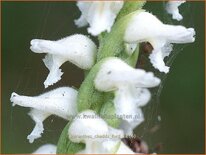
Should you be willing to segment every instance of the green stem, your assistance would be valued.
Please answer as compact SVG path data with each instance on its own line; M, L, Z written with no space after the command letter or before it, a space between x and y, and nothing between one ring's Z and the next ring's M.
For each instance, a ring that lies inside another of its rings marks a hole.
M90 109L94 110L94 108L96 112L100 112L99 111L103 102L104 94L104 93L97 91L94 86L93 82L96 76L96 75L100 68L103 63L104 63L105 59L104 59L95 64L95 65L90 71L81 85L79 90L78 93L77 103L78 111L80 112L85 110Z
M146 1L145 0L141 0L139 1L127 1L125 2L123 7L118 15L116 19L117 21L123 17L129 14L130 13L131 13L140 9L145 5Z
M104 58L109 57L120 57L122 51L123 53L125 48L124 43L124 39L123 41L125 31L130 20L131 15L130 14L124 17L123 17L116 22L113 26L110 33L104 35L103 39L102 37L101 40L99 50L97 56L97 61L99 61Z

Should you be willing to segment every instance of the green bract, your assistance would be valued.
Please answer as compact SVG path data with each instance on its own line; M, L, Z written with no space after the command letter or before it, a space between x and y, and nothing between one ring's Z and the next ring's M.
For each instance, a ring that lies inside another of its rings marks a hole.
M74 154L78 152L83 149L84 149L85 145L82 143L80 144L71 142L68 137L68 130L70 126L71 123L69 122L65 127L62 132L57 145L57 154Z

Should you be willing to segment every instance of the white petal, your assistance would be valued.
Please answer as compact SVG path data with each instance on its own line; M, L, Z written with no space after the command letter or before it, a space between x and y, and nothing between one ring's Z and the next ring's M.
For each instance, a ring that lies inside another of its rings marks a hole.
M87 16L86 15L88 12L89 8L90 8L92 3L90 2L83 2L79 1L78 3L77 1L77 5L82 14L79 19L77 19L74 21L75 23L78 27L82 27L88 25Z
M155 41L159 42L159 41L164 43L165 42L169 41L169 43L179 43L183 43L194 42L194 29L192 28L186 28L182 26L177 26L164 24L156 17L150 13L142 11L135 12L125 32L124 40L128 43L137 43L147 41L151 42ZM178 41L178 42L175 41L179 40Z
M164 36L166 39L164 40L167 40L167 43L181 43L179 44L186 43L191 43L195 41L195 37L194 39L195 34L195 30L192 28L186 28L182 26L165 25L164 26Z
M122 119L128 120L126 121L131 121L133 120L133 116L135 116L136 112L138 106L137 103L135 103L136 98L133 97L129 89L127 88L123 89L119 89L115 94L114 102L115 106L116 114L123 117ZM124 116L129 116L128 118L126 117L124 118Z
M127 146L122 142L121 142L119 147L116 153L114 154L137 154L134 152Z
M133 96L131 94L128 89L125 89L125 91L119 90L119 91L115 93L115 100L114 98L115 110L117 116L118 114L118 117L122 118L123 121L121 122L124 124L121 124L121 129L123 129L125 134L130 135L134 134L133 133L133 129L143 122L144 121L144 117L139 105L138 104L138 98L136 98ZM148 98L147 101L149 100Z
M109 131L108 125L107 125L105 121L92 111L90 110L86 111L85 111L77 115L75 119L71 124L68 133L69 137L71 141L79 143L81 142L85 142L85 141L94 139L96 135L106 135ZM98 139L97 137L96 140Z
M182 4L186 2L185 0L175 1L169 0L171 1L167 2L166 7L166 12L167 10L168 14L171 14L173 19L175 19L179 21L183 19L182 15L179 13L179 11L178 7Z
M164 59L165 57L169 55L172 50L172 45L169 43L191 43L195 41L194 34L195 36L195 32L193 28L186 28L182 26L175 26L171 25L163 24L160 20L150 13L142 11L137 11L139 12L134 13L130 23L128 25L127 29L126 29L124 38L125 42L131 44L143 42L148 42L152 45L154 50L153 50L151 56L150 54L150 59L152 64L155 68L159 69L159 71L167 73L169 71L169 67L165 66Z
M103 138L100 136L104 135L108 135L109 136L117 134L118 135L123 135L122 131L120 130L118 130L108 126L106 122L95 113L93 111L89 110L88 110L77 115L73 122L71 124L68 133L70 140L71 140L78 143L81 142L86 142L87 140L92 141L92 140L97 141L102 141L102 139L106 139L108 138ZM100 137L98 137L99 135Z
M99 141L91 142L89 145L88 141L86 147L84 150L78 152L77 154L115 154L115 151L116 153L120 145L120 140L118 141L114 141L110 140L109 142L109 140L107 141L97 142Z
M46 144L40 147L35 151L31 154L56 154L56 149L57 149L55 145L51 144Z
M75 24L79 27L86 26L88 22L89 24L88 32L95 36L100 34L100 33L105 31L110 32L112 26L114 22L116 17L120 10L123 6L123 1L108 2L100 1L94 1L86 2L81 1L77 2L77 6L78 6L82 14L79 19L75 20Z
M114 153L117 148L118 144L123 136L123 134L122 130L115 129L107 125L107 123L95 113L91 110L87 110L77 115L76 117L71 124L68 131L69 138L72 142L76 142L77 143L82 142L86 144L86 145L85 149L77 153L86 154L95 154L110 153Z
M78 28L79 27L83 27L87 25L88 23L84 16L82 14L79 19L77 19L74 21Z
M105 153L114 154L116 153L119 148L121 142L119 138L119 141L110 141L112 140L104 141L102 144L102 148L103 148Z
M31 110L29 114L36 124L33 130L30 135L28 135L29 142L32 143L36 139L40 137L43 132L44 128L43 127L43 121L48 117L51 115L56 115L67 120L71 117L75 116L77 113L77 107L76 103L77 95L77 91L74 89L67 87L63 87L56 89L38 96L34 97L25 96L21 96L13 92L10 99L12 103L13 101L13 105L17 105L31 108Z
M123 129L125 134L128 135L133 135L133 130L140 124L144 121L144 116L140 107L145 106L149 101L151 97L151 95L148 89L142 88L137 88L131 87L131 88L124 91L122 91L120 90L115 93L115 97L114 101L116 112L117 115L122 116L122 121L120 125L120 128Z
M133 93L134 97L135 99L136 97L136 102L139 108L140 107L145 106L149 101L151 97L151 95L148 89L144 88L135 88Z
M76 34L62 39L57 41L53 41L37 39L33 39L31 42L31 46L30 48L33 52L38 53L47 53L46 58L42 60L44 61L46 67L48 68L50 72L45 82L44 83L45 87L49 87L48 86L53 84L60 80L62 75L63 74L59 68L62 64L68 61L83 69L90 69L94 64L96 57L97 48L93 41L87 37L83 35Z
M96 76L94 81L96 89L99 89L97 90L106 92L113 91L114 91L120 88L120 87L124 87L130 85L130 86L147 88L158 86L161 80L155 77L154 77L153 73L149 72L148 73L141 69L135 69L131 67L127 64L121 60L117 58L108 58L102 65L99 71Z

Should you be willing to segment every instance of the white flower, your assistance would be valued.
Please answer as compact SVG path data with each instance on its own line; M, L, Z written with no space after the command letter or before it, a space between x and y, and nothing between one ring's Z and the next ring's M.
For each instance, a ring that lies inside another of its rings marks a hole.
M182 26L176 26L164 24L157 18L153 15L147 12L142 11L138 11L132 15L134 16L130 17L132 18L126 29L125 33L124 40L127 43L133 43L148 42L153 46L153 50L149 58L153 66L157 69L162 72L168 73L169 71L169 67L165 66L164 59L165 57L169 55L172 49L172 45L169 43L190 43L194 42L195 38L194 39L195 32L193 28L186 28Z
M63 87L56 89L38 96L33 97L25 96L21 96L13 92L10 99L12 103L13 101L13 106L18 105L24 107L28 107L32 109L29 113L29 114L36 124L32 132L27 137L27 138L31 144L34 140L40 137L44 130L43 125L43 121L48 117L51 115L56 115L62 118L67 120L71 117L76 115L77 113L76 101L77 97L77 91L74 89L67 87Z
M90 110L86 110L88 111L83 111L82 113L78 114L71 124L68 131L69 138L72 142L79 143L81 142L86 144L86 145L85 149L77 153L84 154L113 154L119 150L120 153L131 153L132 151L121 142L121 138L123 137L123 133L122 130L119 130L111 127L101 118L94 112Z
M56 149L57 149L55 145L51 144L46 144L44 145L43 145L37 149L37 150L32 153L33 154L56 154Z
M87 25L88 23L89 25L88 32L95 36L100 34L100 33L105 31L110 32L112 26L114 22L117 15L123 6L124 2L125 1L91 1L83 2L85 1L81 1L77 2L77 6L78 6L82 14L79 19L75 20L75 24L79 27L82 27Z
M178 7L182 4L186 2L185 0L181 0L177 1L169 0L171 1L167 2L166 7L166 11L169 13L167 14L171 14L173 19L175 19L179 21L183 19L182 15L179 13L179 11Z
M94 65L96 58L96 54L97 50L96 46L92 40L85 36L83 35L78 34L70 36L69 36L60 40L54 41L35 39L31 41L31 46L30 48L33 52L38 53L45 53L47 54L43 60L43 61L50 72L47 78L44 83L45 87L47 87L57 82L61 79L62 74L63 74L59 68L62 64L68 61L74 64L80 68L88 70L89 69Z
M151 72L147 73L141 69L135 69L131 67L127 64L121 60L117 58L108 58L105 62L101 67L94 80L95 84L95 88L100 91L107 92L114 91L115 95L114 102L116 114L123 119L121 126L124 130L126 134L132 134L134 128L144 120L144 118L140 107L144 106L150 99L150 92L145 88L149 88L157 86L160 82L160 80L154 76Z

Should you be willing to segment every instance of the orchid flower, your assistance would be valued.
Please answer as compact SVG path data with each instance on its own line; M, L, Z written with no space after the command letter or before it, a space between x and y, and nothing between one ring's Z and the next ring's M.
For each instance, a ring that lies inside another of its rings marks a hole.
M125 1L90 1L86 2L82 1L78 1L80 2L77 2L77 6L78 6L82 14L79 19L75 20L75 24L79 27L82 27L87 25L88 23L89 25L88 32L95 36L105 31L110 32L112 26L114 22L117 15L123 6L124 2Z
M183 19L182 15L179 13L179 11L178 7L182 4L186 2L185 0L181 0L177 1L169 0L171 1L167 2L166 7L166 11L169 13L167 14L171 14L173 19L175 19L179 21Z
M76 115L77 113L76 100L77 96L77 92L75 89L67 87L63 87L56 89L38 96L32 97L26 96L22 96L15 93L12 93L10 100L13 102L13 106L18 105L24 107L28 107L32 109L29 113L30 117L34 120L35 124L36 124L32 132L27 137L27 138L31 144L34 140L40 137L44 130L43 123L44 120L51 115L55 115L67 120L71 117Z
M141 123L144 119L142 112L140 108L141 107L147 104L150 99L151 95L147 88L155 87L160 84L160 79L156 78L151 72L146 73L143 69L135 69L131 67L127 64L121 60L117 58L108 58L101 67L96 76L94 81L96 89L100 91L107 92L114 91L115 94L114 103L116 111L116 115L120 116L122 118L122 122L121 126L124 130L126 134L132 134L135 127ZM130 117L123 117L125 116L132 116Z
M85 143L86 145L85 149L77 153L80 154L117 154L115 153L124 154L122 153L129 154L134 154L134 152L127 147L122 141L121 143L121 139L123 136L123 131L121 130L110 127L107 123L94 112L90 110L86 110L78 114L71 124L68 131L69 138L72 142L79 143Z
M143 11L138 11L134 13L133 14L127 28L126 29L124 37L124 41L127 43L133 43L148 42L153 46L153 50L149 57L151 62L153 66L161 72L169 73L169 67L165 65L164 60L165 57L169 55L172 50L172 45L169 43L190 43L194 42L195 38L194 39L195 32L193 28L186 28L182 26L175 26L171 25L163 24L160 20L150 13L146 12L142 10Z
M56 154L56 149L57 149L55 145L51 144L46 144L44 145L43 145L37 149L37 150L32 153L33 154Z
M83 35L77 34L61 39L62 40L53 41L37 39L33 39L31 42L31 46L30 48L33 52L38 53L46 53L46 55L43 61L45 65L49 70L50 72L47 78L44 83L46 89L49 85L52 85L60 80L62 75L63 74L59 68L61 65L67 61L69 61L74 64L80 68L88 70L89 69L93 66L96 58L96 54L97 50L96 46L92 40L85 36Z

